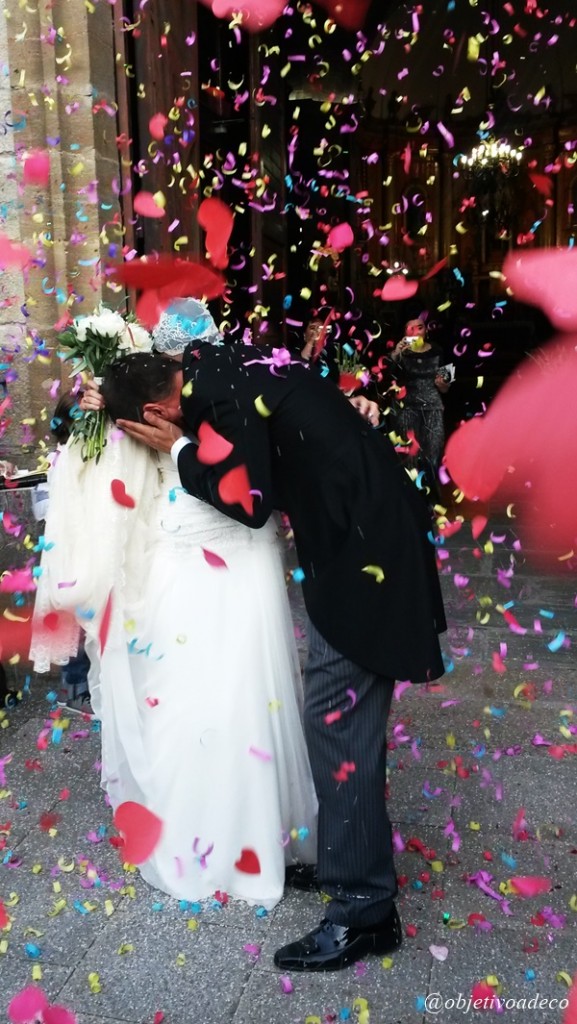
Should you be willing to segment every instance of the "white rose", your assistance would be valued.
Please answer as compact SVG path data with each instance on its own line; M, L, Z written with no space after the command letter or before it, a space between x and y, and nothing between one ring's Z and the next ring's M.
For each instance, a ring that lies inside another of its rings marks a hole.
M78 340L82 342L86 340L87 328L88 326L87 321L90 319L87 317L82 317L74 321L74 327Z
M140 325L136 323L125 323L123 331L119 339L119 349L124 352L150 352L152 348L152 339L148 331Z
M102 336L106 336L112 338L122 334L125 327L125 323L123 319L119 314L112 311L107 311L93 318L91 326L94 331Z

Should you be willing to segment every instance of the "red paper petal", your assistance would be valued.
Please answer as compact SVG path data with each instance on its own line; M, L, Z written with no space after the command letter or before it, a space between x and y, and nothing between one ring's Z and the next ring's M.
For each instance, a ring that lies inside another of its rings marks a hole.
M145 191L141 191L134 197L133 206L135 213L150 218L163 218L166 214L165 209L158 205L152 193Z
M529 176L536 189L547 198L550 198L553 192L554 184L551 178L542 174L534 172L529 172Z
M343 222L332 228L328 235L327 242L327 246L333 249L337 252L341 252L353 243L354 239L353 231L349 223Z
M206 465L214 465L224 460L230 455L233 450L233 445L225 438L213 429L211 425L207 422L203 422L198 429L198 436L200 443L197 452L198 461Z
M2 900L0 900L0 930L4 929L10 922L9 916Z
M201 298L205 296L209 299L221 296L226 286L225 279L210 267L195 261L172 256L163 256L155 259L136 259L114 267L110 276L116 281L138 290L146 290L150 289L161 292L165 288L170 290L170 296ZM174 290L175 283L181 291Z
M447 265L448 261L448 256L439 261L425 274L421 280L424 281L429 279L436 275L439 271Z
M338 386L342 391L347 392L358 390L362 385L362 381L355 376L357 375L350 373L341 373L339 377Z
M108 596L99 630L99 634L100 654L104 651L107 642L112 614L112 590Z
M114 825L121 834L124 840L121 850L121 855L123 860L133 864L140 864L147 860L152 854L160 839L163 826L162 820L144 806L135 802L127 801L122 804L116 809L113 819Z
M250 492L250 484L246 467L243 463L243 465L236 467L223 475L218 484L218 493L222 502L226 504L240 504L248 515L253 515L253 496Z
M385 283L381 292L381 299L384 301L399 301L410 298L415 295L418 289L418 281L414 280L408 281L403 274L397 274L390 277Z
M29 986L17 994L8 1005L7 1013L10 1020L15 1024L27 1024L42 1014L48 1006L48 999L42 990L34 986Z
M486 516L481 515L477 515L473 517L471 523L472 535L473 539L477 539L486 527L488 520Z
M255 851L249 848L243 848L241 852L240 858L236 861L234 866L237 870L246 874L260 874L261 872L260 861Z
M111 482L111 492L114 501L121 506L132 509L136 507L136 502L134 498L127 494L124 482L118 479L113 479Z
M370 5L370 0L348 0L348 2L343 2L343 0L318 0L319 4L327 10L334 21L342 27L351 31L355 31L363 26L368 9Z
M478 1001L481 1005L483 1009L493 1009L495 1006L498 998L494 989L485 982L478 982L473 986L471 996L472 1005L473 1004Z
M221 200L215 197L211 197L202 201L199 207L197 218L199 224L206 232L205 244L207 255L213 265L219 269L223 269L228 266L227 245L232 231L234 219L231 209Z
M159 293L154 290L147 290L142 292L137 301L135 310L138 321L151 331L156 326L164 309L169 305L170 299L164 303L160 300Z

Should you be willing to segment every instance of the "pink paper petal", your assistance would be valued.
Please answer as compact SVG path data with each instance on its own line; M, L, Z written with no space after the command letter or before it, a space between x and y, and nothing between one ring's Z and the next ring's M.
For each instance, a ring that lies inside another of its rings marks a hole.
M165 216L165 212L164 208L158 205L152 193L145 191L140 191L135 197L133 203L134 212L145 217L161 219Z
M29 986L17 994L8 1005L7 1013L9 1020L16 1024L27 1024L42 1014L48 1006L48 999L42 990L34 986Z
M519 895L525 898L529 898L534 896L551 890L551 883L549 879L537 876L517 876L510 879L510 883Z
M438 961L443 962L447 959L449 951L447 947L443 946L432 945L429 946L429 950L433 957Z
M518 250L511 252L504 261L503 271L517 299L538 306L544 310L555 327L564 330L570 330L577 326L577 289L573 286L577 273L577 251L573 249L538 249L533 251Z
M51 1005L43 1012L43 1024L77 1024L77 1017L73 1012L62 1006L58 1005Z
M26 246L20 244L13 241L4 234L0 234L0 268L5 268L11 266L16 266L23 268L31 261L32 255Z
M328 235L327 242L327 246L333 249L337 252L341 252L352 244L354 240L354 235L350 224L343 222L332 228Z
M403 274L397 274L390 277L385 283L381 292L381 299L384 301L401 301L410 298L416 294L419 285L417 280L408 281Z
M48 152L39 150L31 152L24 162L23 175L23 180L25 184L47 185L50 177L50 161Z
M211 566L217 568L228 568L227 563L220 556L213 552L207 549L202 548L204 558L207 563Z
M168 118L162 113L157 113L151 117L149 121L149 131L152 138L158 141L164 141L164 130L168 122Z
M230 19L233 13L242 10L242 26L251 32L257 32L269 27L274 23L283 11L285 4L285 0L244 0L241 6L237 0L201 0L205 5L212 9L214 15L219 18Z

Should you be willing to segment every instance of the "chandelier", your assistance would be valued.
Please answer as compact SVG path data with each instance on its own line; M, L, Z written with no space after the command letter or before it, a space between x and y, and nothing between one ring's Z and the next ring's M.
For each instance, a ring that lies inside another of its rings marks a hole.
M461 155L459 161L461 169L471 176L502 175L506 177L514 176L518 173L523 153L523 148L512 147L506 140L498 140L494 138L488 138L473 148L469 156Z

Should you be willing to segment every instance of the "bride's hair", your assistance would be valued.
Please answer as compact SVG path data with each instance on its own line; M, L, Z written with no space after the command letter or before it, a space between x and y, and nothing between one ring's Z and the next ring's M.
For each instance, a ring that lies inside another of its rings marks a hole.
M145 404L165 399L171 393L174 375L181 369L181 364L173 359L159 354L151 353L131 353L112 363L105 372L100 390L108 413L114 422L119 418L135 421L142 421L142 411Z

